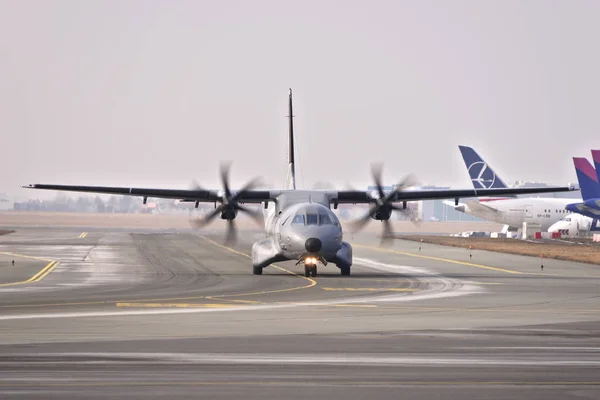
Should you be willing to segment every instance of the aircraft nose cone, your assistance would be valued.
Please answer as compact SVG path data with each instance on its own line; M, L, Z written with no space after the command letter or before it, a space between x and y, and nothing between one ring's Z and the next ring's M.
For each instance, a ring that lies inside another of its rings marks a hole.
M310 238L306 240L305 245L306 250L311 253L316 253L320 251L322 247L322 243L320 239L316 238Z

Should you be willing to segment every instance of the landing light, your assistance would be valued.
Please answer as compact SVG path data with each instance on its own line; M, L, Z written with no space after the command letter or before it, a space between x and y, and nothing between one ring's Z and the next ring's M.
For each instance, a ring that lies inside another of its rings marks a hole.
M318 259L314 257L306 257L304 261L305 264L316 264L318 263Z

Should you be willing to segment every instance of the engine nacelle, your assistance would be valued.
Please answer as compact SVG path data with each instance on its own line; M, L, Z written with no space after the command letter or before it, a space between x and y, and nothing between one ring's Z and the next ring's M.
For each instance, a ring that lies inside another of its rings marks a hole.
M393 211L391 207L389 207L381 206L373 216L372 214L372 218L376 220L389 220Z
M238 213L238 209L231 207L226 207L222 209L221 213L220 218L226 220L231 220L235 219Z

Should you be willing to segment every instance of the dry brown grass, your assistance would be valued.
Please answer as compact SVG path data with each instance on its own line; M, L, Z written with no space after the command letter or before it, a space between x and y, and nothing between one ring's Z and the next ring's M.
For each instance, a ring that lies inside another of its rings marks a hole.
M512 239L470 238L439 236L402 235L397 238L415 241L422 241L425 243L437 244L446 246L461 247L467 249L482 250L529 256L540 257L562 260L579 262L600 265L600 246L589 244L572 244L557 242L550 243L546 242L535 242Z

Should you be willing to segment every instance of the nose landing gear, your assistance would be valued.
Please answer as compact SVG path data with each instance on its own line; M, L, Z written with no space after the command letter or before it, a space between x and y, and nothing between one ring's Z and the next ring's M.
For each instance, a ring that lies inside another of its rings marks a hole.
M317 255L308 255L299 259L296 265L300 264L304 264L304 277L317 277L317 266L320 261L323 265L327 265L325 259Z
M309 276L316 277L317 275L317 265L315 264L305 264L304 267L304 276L307 277L311 277Z

